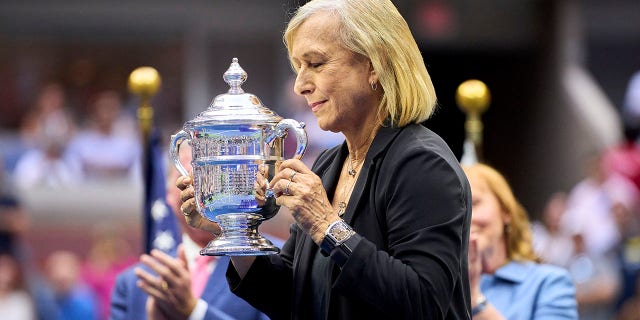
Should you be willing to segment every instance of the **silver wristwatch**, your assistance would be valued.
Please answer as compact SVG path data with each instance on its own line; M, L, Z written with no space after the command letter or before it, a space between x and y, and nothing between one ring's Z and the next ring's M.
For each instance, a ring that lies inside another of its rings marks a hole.
M345 222L341 219L334 222L330 224L325 233L325 236L320 246L323 254L327 256L337 247L346 241L355 234L352 228Z

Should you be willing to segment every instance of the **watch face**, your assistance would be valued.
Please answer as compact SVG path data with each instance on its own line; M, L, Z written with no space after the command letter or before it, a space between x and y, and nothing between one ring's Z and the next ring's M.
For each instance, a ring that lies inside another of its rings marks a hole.
M329 232L335 239L339 243L343 241L348 238L351 234L351 229L344 223L337 223L337 224L333 226Z

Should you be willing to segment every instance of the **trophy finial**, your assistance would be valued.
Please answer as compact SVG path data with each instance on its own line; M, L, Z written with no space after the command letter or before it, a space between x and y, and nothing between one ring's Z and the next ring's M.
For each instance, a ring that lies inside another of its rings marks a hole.
M224 81L230 85L230 88L228 93L233 94L240 94L244 93L243 88L242 90L241 85L245 82L247 78L247 74L238 63L238 58L234 57L230 66L223 76Z

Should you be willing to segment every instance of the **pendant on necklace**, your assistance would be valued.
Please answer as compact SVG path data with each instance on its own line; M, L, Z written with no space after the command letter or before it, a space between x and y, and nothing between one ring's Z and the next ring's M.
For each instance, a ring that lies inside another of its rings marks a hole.
M341 216L344 214L346 207L346 203L343 201L342 201L338 204L339 208L338 215Z
M354 175L358 172L354 169L350 169L349 168L348 173L350 176L356 176Z

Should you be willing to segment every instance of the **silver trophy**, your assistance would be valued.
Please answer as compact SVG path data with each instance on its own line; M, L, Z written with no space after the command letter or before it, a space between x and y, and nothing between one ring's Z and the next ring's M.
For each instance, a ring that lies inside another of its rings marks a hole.
M291 119L284 119L263 105L255 95L244 92L241 86L247 79L247 73L239 66L237 58L233 58L231 65L222 78L231 86L227 93L216 96L209 108L201 113L196 118L185 123L183 129L171 137L170 154L173 162L180 173L184 175L190 175L179 160L179 148L184 141L188 141L192 147L192 155L193 181L198 212L207 219L218 222L223 232L200 251L200 255L262 255L278 253L280 250L258 232L258 227L262 221L272 218L279 210L272 192L267 190L266 201L257 201L254 184L258 170L269 182L273 177L277 167L284 159L284 140L289 130L295 133L297 145L295 156L302 157L307 145L307 137L303 124Z

